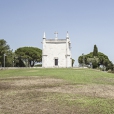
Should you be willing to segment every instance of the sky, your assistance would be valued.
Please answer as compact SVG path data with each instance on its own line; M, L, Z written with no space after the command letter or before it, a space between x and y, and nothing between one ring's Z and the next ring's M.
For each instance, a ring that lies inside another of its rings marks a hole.
M97 45L98 51L103 53L108 56L110 60L114 63L114 51L113 53L114 45L114 0L0 0L0 39L2 39L6 40L8 45L10 45L10 49L13 49L13 51L20 47L28 46L37 47L41 49L42 49L42 39L44 31L46 34L46 39L55 38L55 36L54 32L57 31L58 33L58 39L65 39L67 31L68 31L70 37L72 48L71 47L72 54L72 58L75 59L75 66L78 66L78 57L83 54L81 53L87 54L93 51L94 44L95 45Z

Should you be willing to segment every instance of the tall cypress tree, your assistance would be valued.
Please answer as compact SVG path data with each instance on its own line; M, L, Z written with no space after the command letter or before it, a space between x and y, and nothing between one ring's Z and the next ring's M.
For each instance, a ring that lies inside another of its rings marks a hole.
M94 45L93 54L93 56L98 56L98 49L96 45Z

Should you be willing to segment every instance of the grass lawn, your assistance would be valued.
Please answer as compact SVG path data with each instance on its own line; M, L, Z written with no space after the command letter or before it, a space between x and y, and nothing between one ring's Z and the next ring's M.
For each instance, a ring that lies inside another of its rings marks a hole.
M32 68L27 68L29 69L23 68L25 69L20 69L0 70L0 114L114 114L114 74L109 73L96 70L86 69L54 69Z

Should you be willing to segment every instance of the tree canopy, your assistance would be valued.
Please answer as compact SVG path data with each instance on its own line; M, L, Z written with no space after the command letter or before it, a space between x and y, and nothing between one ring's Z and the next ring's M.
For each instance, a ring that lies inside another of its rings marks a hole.
M16 55L15 60L16 64L14 65L22 67L23 66L29 66L33 67L36 62L41 62L42 60L42 50L38 48L34 47L20 47L22 48L18 48L15 52Z
M96 45L94 45L94 47L93 52L91 52L88 54L79 56L78 60L79 64L92 65L93 68L96 68L100 66L101 65L105 66L106 68L106 70L111 69L113 69L113 63L109 60L108 56L100 52L99 53Z
M98 49L96 45L94 45L93 54L93 56L98 56Z
M12 57L13 53L11 49L10 51L10 48L6 41L4 39L0 39L0 66L4 66L4 54L5 56L5 66L8 67L12 66L13 64L13 58Z
M72 59L72 68L73 66L75 61L76 60Z

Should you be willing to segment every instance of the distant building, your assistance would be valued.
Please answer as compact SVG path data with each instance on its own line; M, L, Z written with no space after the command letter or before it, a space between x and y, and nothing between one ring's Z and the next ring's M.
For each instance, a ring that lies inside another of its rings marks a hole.
M43 42L41 43L43 43L42 58L42 67L47 68L68 68L72 67L72 63L71 52L71 43L70 41L68 31L67 34L66 39L58 39L57 36L58 33L57 32L55 33L56 35L55 39L46 39L45 32L43 38Z

